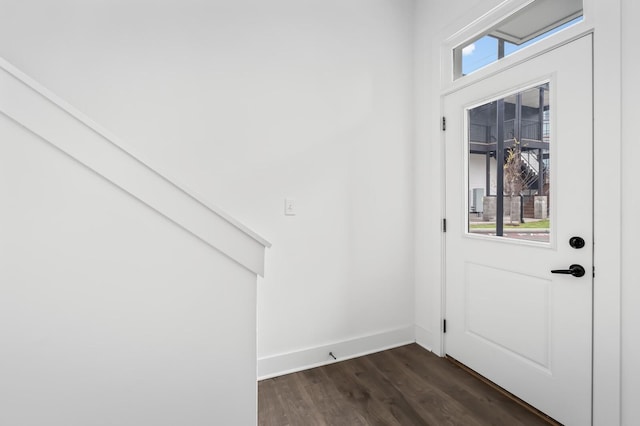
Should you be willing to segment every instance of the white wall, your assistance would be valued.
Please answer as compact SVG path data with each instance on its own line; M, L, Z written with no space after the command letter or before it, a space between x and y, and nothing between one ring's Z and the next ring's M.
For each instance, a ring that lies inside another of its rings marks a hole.
M640 416L640 405L638 401L640 397L640 343L640 331L640 280L636 269L638 261L638 250L637 243L640 238L640 227L637 214L640 209L640 194L638 190L637 168L640 151L638 144L638 127L640 87L637 70L640 65L640 53L635 43L640 39L640 29L637 21L640 16L640 6L637 1L623 0L622 5L622 100L622 192L623 196L622 210L622 291L622 420L624 425L636 425Z
M274 245L267 253L267 277L258 284L258 357L267 358L325 345L340 356L377 348L378 343L366 342L345 354L335 343L391 331L383 345L399 344L413 323L412 103L412 0L331 0L149 1L143 0L81 1L3 0L0 21L0 55L117 135L135 151L266 237ZM283 216L284 197L297 199L298 216ZM328 361L328 349L304 363ZM298 368L295 358L281 368Z
M486 194L486 157L483 155L471 155L469 158L469 187L471 190L475 188L481 188L485 189L485 196ZM497 170L496 166L497 162L493 157L490 162L490 186L491 194L496 194L496 184Z
M138 425L247 425L256 423L255 343L256 275L233 261L7 117L0 114L0 223L0 359L0 424L32 426Z

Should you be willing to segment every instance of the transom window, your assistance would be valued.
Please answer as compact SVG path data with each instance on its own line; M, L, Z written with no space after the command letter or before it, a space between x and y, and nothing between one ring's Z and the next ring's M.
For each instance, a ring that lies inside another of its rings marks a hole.
M535 0L488 30L458 46L453 50L454 60L454 79L470 74L513 53L579 22L583 20L583 7L582 0Z

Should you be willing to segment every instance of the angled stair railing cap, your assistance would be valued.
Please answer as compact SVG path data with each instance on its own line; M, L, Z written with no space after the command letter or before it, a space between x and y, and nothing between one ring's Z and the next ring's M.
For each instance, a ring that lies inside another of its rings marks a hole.
M219 208L207 202L199 195L174 178L152 166L117 137L4 59L0 57L0 87L2 94L0 98L0 112L30 132L61 150L105 179L198 238L256 274L264 275L264 249L272 246L269 242Z

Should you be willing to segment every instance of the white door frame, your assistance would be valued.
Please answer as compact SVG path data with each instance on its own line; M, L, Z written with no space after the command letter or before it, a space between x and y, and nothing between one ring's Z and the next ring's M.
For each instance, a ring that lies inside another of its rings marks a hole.
M585 20L580 23L482 70L454 82L446 77L452 76L452 48L502 19L507 11L519 8L531 0L495 0L481 3L440 32L432 44L434 54L430 59L432 64L441 64L443 80L430 83L431 91L441 95L428 101L430 123L439 123L443 112L442 101L447 93L513 65L532 55L540 54L556 45L565 43L587 32L594 32L594 133L594 214L594 263L597 272L594 279L593 364L593 425L619 424L621 420L621 374L621 334L620 311L621 279L620 263L621 219L621 178L619 174L621 159L621 100L620 0L584 0ZM430 278L441 283L431 295L441 300L430 305L437 311L432 314L433 339L424 342L436 353L444 356L443 347L442 323L444 308L444 237L428 245L433 253L439 253L439 269L430 273ZM444 139L439 126L432 125L429 134L441 143L431 149L433 160L427 165L438 170L440 194L440 218L431 217L439 222L444 215ZM462 29L453 33L452 29Z

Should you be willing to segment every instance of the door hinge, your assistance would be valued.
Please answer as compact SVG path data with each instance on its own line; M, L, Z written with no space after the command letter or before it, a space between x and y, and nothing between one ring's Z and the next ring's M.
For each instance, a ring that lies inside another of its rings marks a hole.
M442 130L445 131L446 131L446 117L443 116L442 119Z
M446 232L447 231L447 227L446 218L443 218L442 221L442 228L443 232Z
M443 333L446 333L447 331L446 323L446 319L443 319Z
M592 275L594 279L596 275L595 270L595 266L592 266Z

